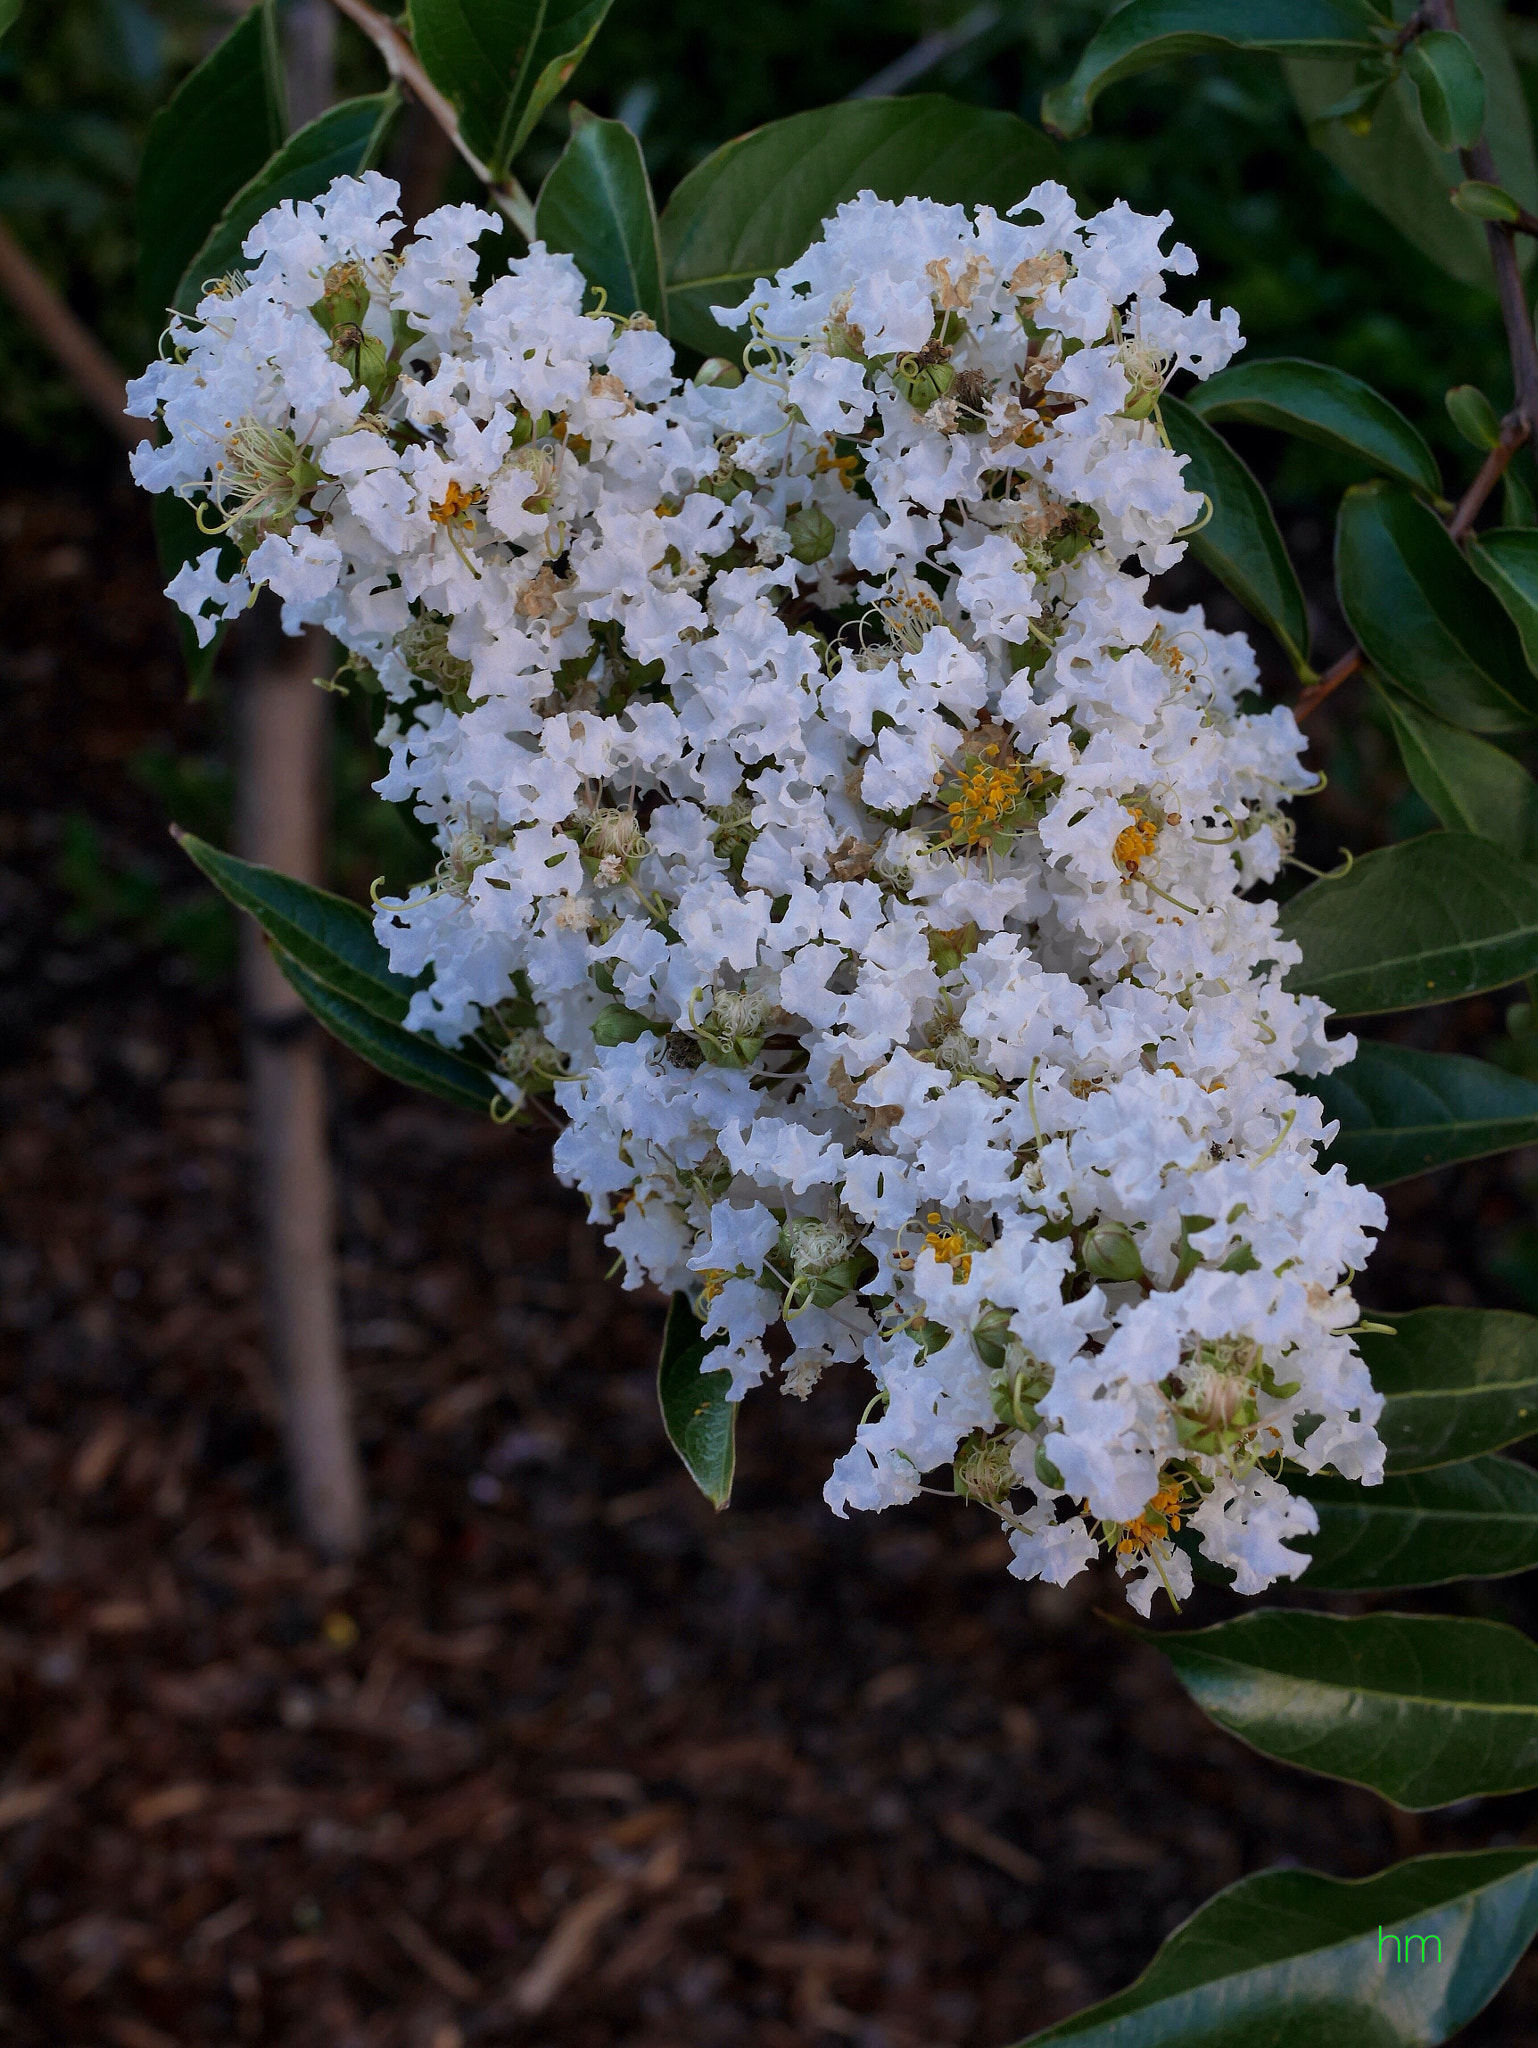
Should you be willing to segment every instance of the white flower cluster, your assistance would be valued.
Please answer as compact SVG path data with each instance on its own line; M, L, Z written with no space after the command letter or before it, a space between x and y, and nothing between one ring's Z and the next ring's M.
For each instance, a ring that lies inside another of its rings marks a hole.
M245 554L244 572L221 581L214 547L170 586L204 633L262 583L350 650L350 675L388 698L386 798L413 799L443 851L435 881L380 910L376 928L399 971L433 974L409 1021L451 1045L474 1033L495 1050L507 1098L544 1095L565 1114L555 1163L586 1194L635 1284L690 1290L739 1399L773 1369L801 1396L829 1365L865 1362L877 1392L825 1491L835 1513L909 1500L936 1471L1009 1529L1016 1574L1064 1582L1106 1547L1139 1606L1192 1583L1182 1524L1246 1593L1302 1571L1315 1513L1281 1483L1282 1461L1376 1481L1380 1401L1352 1344L1348 1275L1383 1219L1377 1198L1314 1166L1322 1112L1282 1076L1326 1072L1354 1049L1324 1041L1324 1009L1281 988L1296 953L1245 889L1274 876L1290 842L1280 804L1308 784L1292 714L1240 709L1256 678L1248 643L1144 599L1202 510L1162 432L1158 399L1175 369L1212 373L1239 343L1233 314L1181 313L1163 298L1167 224L1117 205L1086 221L1060 186L1042 185L1009 214L860 195L797 262L750 295L745 378L721 361L687 382L649 321L586 315L577 267L537 245L477 296L475 240L494 223L470 206L440 209L396 255L395 187L373 174L266 215L247 241L248 272L217 282L132 394L164 434L134 458L141 483L180 492Z

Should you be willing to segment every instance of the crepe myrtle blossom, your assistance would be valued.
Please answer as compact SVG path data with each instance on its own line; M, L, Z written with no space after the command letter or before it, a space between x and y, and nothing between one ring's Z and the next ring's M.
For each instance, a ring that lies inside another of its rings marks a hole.
M386 799L412 801L442 851L431 881L378 907L376 931L401 973L431 972L408 1023L450 1046L474 1035L495 1051L508 1104L541 1097L561 1115L557 1170L585 1193L631 1284L689 1291L739 1399L770 1375L803 1398L830 1367L869 1373L874 1396L824 1489L834 1513L886 1508L943 1482L1001 1520L1018 1575L1064 1582L1107 1550L1139 1606L1189 1588L1191 1541L1249 1592L1302 1571L1315 1511L1285 1487L1285 1464L1378 1481L1380 1401L1354 1348L1348 1276L1384 1219L1378 1198L1314 1164L1327 1127L1284 1076L1326 1073L1355 1049L1282 980L1298 955L1250 889L1274 878L1291 845L1284 801L1309 785L1291 712L1258 709L1250 646L1146 597L1204 510L1161 429L1159 397L1176 370L1209 375L1240 345L1234 314L1176 310L1163 291L1194 259L1122 203L1084 220L1060 185L1041 184L1008 214L859 195L800 258L719 318L742 333L745 377L723 362L689 382L649 320L588 314L576 265L537 243L477 294L475 241L495 223L471 205L440 208L399 254L395 185L373 173L267 214L131 394L162 434L133 457L139 481L193 502L210 547L171 587L201 632L271 586L290 629L317 622L347 649L346 680L383 693Z

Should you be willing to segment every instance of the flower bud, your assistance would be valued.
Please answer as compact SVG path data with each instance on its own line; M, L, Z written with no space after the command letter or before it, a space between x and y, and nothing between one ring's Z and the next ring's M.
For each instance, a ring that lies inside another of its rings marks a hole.
M826 558L832 551L836 541L837 531L832 521L821 508L811 505L792 511L786 519L785 529L790 541L790 552L794 560L809 566Z
M1136 1282L1145 1276L1139 1249L1128 1227L1122 1222L1103 1220L1086 1233L1081 1246L1081 1261L1086 1271L1096 1278L1108 1282Z
M726 357L714 356L702 363L693 380L696 386L716 386L722 388L738 388L743 382L743 371Z
M361 328L371 303L367 276L361 264L353 260L333 264L326 272L323 287L323 297L311 307L311 312L333 338L345 327Z

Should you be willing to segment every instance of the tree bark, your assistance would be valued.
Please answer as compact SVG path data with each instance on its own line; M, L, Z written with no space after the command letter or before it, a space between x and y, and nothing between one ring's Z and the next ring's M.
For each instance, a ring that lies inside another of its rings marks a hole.
M365 1541L365 1503L343 1360L335 1251L335 1210L328 1138L323 1036L281 973L257 925L242 920L241 990L269 1334L284 1405L291 1482L305 1539L328 1557L351 1557ZM322 880L326 698L311 680L330 666L329 641L314 628L297 640L285 640L257 622L258 645L237 690L237 843L243 856L312 883Z

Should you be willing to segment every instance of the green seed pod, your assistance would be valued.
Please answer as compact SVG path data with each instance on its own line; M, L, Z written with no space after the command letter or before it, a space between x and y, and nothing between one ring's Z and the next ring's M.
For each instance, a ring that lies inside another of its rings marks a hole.
M786 530L791 542L790 552L794 560L806 565L811 565L826 558L832 552L838 532L829 516L816 505L800 507L787 516Z
M1081 1249L1081 1260L1086 1270L1097 1279L1112 1282L1133 1282L1142 1278L1144 1270L1138 1247L1126 1225L1116 1221L1101 1221L1086 1234Z

